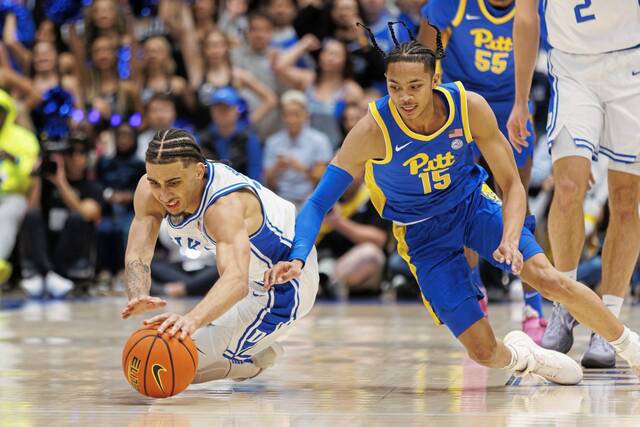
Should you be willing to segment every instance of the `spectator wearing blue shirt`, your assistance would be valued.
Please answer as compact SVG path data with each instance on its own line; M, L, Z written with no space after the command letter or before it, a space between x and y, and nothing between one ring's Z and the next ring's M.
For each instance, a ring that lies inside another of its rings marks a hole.
M307 108L308 98L300 91L291 90L284 93L281 99L284 128L267 139L265 146L264 166L265 170L265 181L268 187L272 189L279 195L300 207L309 195L320 178L333 155L333 150L328 137L323 133L308 126L309 114Z
M139 180L145 173L145 163L136 156L137 144L137 135L135 129L125 122L115 129L115 137L116 153L111 157L103 157L99 159L96 168L97 179L104 189L103 194L104 202L101 220L97 228L98 262L97 270L102 271L108 271L112 276L124 268L124 257L129 228L134 215L133 200L133 195Z
M387 8L385 0L359 0L359 4L361 8L363 16L366 22L370 27L380 48L386 52L389 52L394 46L387 24L390 21L395 21L399 18L392 11Z
M212 122L207 129L199 134L198 139L204 153L207 158L229 162L233 168L251 178L261 182L262 178L262 146L257 136L249 127L247 120L241 120L241 109L245 104L236 90L229 86L217 89L213 94L211 100L210 113Z

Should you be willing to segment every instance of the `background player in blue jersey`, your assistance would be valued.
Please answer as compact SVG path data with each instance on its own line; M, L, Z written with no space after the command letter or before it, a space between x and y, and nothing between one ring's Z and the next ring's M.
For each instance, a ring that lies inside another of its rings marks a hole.
M507 135L507 123L515 98L513 43L512 37L515 8L515 0L431 0L422 9L423 17L444 32L446 53L441 62L442 72L442 79L444 83L459 81L463 83L464 87L481 95L488 102L496 117L499 128L503 135ZM525 284L524 289L525 304L523 312L523 330L539 344L546 327L542 307L542 299L538 292ZM527 124L529 135L526 139L527 146L512 148L524 190L528 190L531 173L534 139L532 122L528 119ZM467 255L473 270L474 279L479 282L480 278L477 257Z
M560 384L575 384L582 379L582 371L578 364L566 355L539 347L524 332L512 331L502 341L496 338L477 301L479 294L470 279L470 270L463 254L463 246L469 246L494 265L517 274L551 300L560 301L577 318L606 338L639 374L640 372L640 339L617 319L589 288L559 273L548 261L529 230L523 227L526 210L526 196L518 175L510 145L499 130L492 110L480 95L466 92L460 83L438 85L434 59L443 53L437 30L436 49L428 49L416 41L399 44L386 56L386 76L389 95L370 104L370 114L361 119L351 131L314 192L297 217L294 244L288 260L281 262L265 273L264 282L266 287L285 282L299 275L319 230L324 215L350 185L354 177L364 174L373 202L381 216L394 222L394 233L398 241L398 251L408 263L419 284L425 304L437 321L445 324L464 346L471 358L484 366L533 373ZM486 172L474 163L470 147L470 141L475 141L490 166L504 197L503 205L492 192L482 189ZM461 126L464 137L458 137L456 130Z

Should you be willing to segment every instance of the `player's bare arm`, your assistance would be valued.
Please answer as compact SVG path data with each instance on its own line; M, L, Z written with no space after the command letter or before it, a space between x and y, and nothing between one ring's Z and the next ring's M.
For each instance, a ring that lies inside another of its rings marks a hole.
M163 322L158 329L161 333L166 330L171 337L181 332L178 336L181 340L218 318L246 296L249 291L248 282L250 258L249 227L257 228L252 215L247 215L246 208L242 201L242 194L234 192L217 200L212 206L208 208L204 216L207 233L216 241L216 261L220 277L204 298L188 313L184 315L169 313L162 314L149 319L145 323Z
M538 51L540 27L539 29L538 0L516 0L516 10L513 31L515 74L515 102L507 124L509 140L515 149L520 153L522 146L527 146L526 138L529 134L526 125L529 116L528 103L530 89Z
M494 255L497 261L512 265L512 272L518 275L523 265L523 259L518 249L520 237L526 211L526 194L520 180L514 157L508 142L505 137L499 130L495 116L487 102L479 95L469 91L468 96L468 104L470 127L473 138L489 166L498 185L503 190L503 219L504 223L502 240Z
M359 120L352 130L348 133L341 147L330 164L340 168L348 173L353 177L359 177L363 174L366 161L370 159L384 159L387 153L382 133L372 116L368 114ZM276 284L285 283L300 276L304 263L299 258L289 261L282 261L264 273L264 285L267 290Z
M140 179L134 195L134 207L135 215L130 227L125 259L125 267L124 278L126 290L129 301L122 313L122 318L126 319L132 315L139 314L160 308L166 305L165 301L159 298L148 296L151 283L150 267L161 222L165 212L163 208L152 196L146 174Z

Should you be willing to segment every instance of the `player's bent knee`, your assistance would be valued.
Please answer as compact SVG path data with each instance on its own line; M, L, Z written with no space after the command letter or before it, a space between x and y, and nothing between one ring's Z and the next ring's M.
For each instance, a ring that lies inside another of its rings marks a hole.
M496 340L491 342L486 342L478 343L472 347L467 348L467 350L469 357L478 363L484 365L490 365L496 356L497 352L497 344Z
M559 302L565 301L571 295L571 283L560 273L552 267L546 267L548 268L541 269L537 275L535 283L536 288L544 298L554 301Z

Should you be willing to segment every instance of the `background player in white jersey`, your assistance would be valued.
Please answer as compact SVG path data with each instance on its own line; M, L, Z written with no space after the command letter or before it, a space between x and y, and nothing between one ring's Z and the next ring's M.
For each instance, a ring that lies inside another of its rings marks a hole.
M549 235L556 267L574 279L584 241L583 200L587 190L591 163L600 154L610 158L608 178L610 217L603 250L603 266L602 289L604 303L618 317L640 249L640 220L638 212L640 197L640 50L640 3L634 0L543 0L543 8L551 49L547 58L552 92L547 130L553 165L555 192L549 215ZM527 102L538 46L539 25L538 0L517 0L514 33L516 68L516 101L508 124L509 136L512 144L521 146L528 133L524 127L528 116ZM572 330L577 323L564 308L556 305L542 341L543 346L567 353L573 344ZM605 368L615 366L615 352L608 342L593 334L589 347L582 360L583 366Z
M215 252L220 278L204 298L188 314L165 313L146 320L147 324L160 322L159 330L181 338L192 334L201 353L199 366L194 383L226 378L233 379L252 378L271 365L282 349L277 342L296 320L304 316L312 307L318 287L317 259L314 251L309 256L303 273L299 280L293 280L281 289L264 290L262 280L264 272L277 262L287 258L294 233L295 207L254 181L223 164L206 161L194 139L188 132L176 128L157 132L146 151L146 174L139 183L134 196L135 216L130 229L126 255L125 280L129 301L121 316L125 318L166 306L166 301L149 296L151 262L160 225L164 219L175 243L186 248Z

